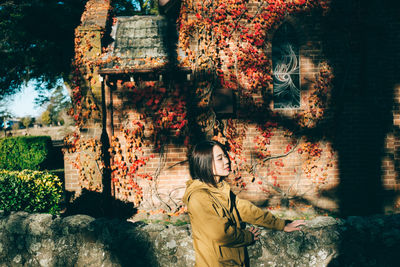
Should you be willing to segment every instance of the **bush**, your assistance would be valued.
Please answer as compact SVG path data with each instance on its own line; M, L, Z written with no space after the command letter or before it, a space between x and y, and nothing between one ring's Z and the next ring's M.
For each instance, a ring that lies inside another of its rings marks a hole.
M4 210L5 212L16 211L39 212L44 212L54 214L58 214L60 209L59 206L62 193L62 185L58 177L47 172L27 170L20 171L14 171L0 170L0 210Z
M47 168L51 163L53 150L50 136L18 136L16 137L11 137L0 139L0 169L13 170L21 170L26 169L37 170Z

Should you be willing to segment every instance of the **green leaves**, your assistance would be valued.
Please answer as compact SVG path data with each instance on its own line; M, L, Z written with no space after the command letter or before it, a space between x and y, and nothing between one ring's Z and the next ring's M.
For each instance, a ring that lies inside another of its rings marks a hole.
M52 149L51 138L48 136L20 136L16 137L12 137L0 139L0 169L13 170L20 170L27 169L38 170L51 164L52 157L50 156Z
M51 0L27 0L11 1L0 3L0 100L5 96L10 95L18 91L24 82L34 79L47 85L51 88L59 78L65 78L67 81L74 49L74 30L79 23L82 12L86 1L82 0L55 1Z
M57 176L45 172L28 170L24 170L20 172L14 171L0 170L0 210L3 210L7 212L14 211L41 212L47 212L53 214L58 214L60 209L59 207L62 191L61 182Z

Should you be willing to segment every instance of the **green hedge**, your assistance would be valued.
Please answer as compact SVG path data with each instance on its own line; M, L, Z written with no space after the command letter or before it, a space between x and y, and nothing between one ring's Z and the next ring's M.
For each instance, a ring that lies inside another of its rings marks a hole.
M22 170L26 169L37 170L49 168L51 164L53 149L50 136L19 136L0 139L0 169L13 170Z
M0 170L0 210L3 210L7 212L12 211L42 212L54 214L58 214L60 210L59 206L62 193L62 185L58 177L47 172L27 170L20 171L14 171Z

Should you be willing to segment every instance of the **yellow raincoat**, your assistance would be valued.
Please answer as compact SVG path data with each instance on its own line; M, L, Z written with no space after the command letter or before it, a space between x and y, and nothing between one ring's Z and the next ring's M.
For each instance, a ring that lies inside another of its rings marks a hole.
M183 197L183 201L187 206L192 228L193 243L196 255L196 267L239 266L247 266L247 255L246 246L253 242L253 238L252 233L246 230L241 226L241 222L245 222L282 231L285 225L285 221L274 217L272 214L257 207L247 200L243 200L238 198L231 192L230 187L225 181L220 182L216 188L198 180L188 180L186 191Z

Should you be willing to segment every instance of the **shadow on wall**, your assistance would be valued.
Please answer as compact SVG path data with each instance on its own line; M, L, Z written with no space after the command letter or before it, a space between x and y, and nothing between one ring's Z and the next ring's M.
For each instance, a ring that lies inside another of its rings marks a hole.
M383 160L390 160L395 167L396 172L392 175L397 175L398 169L398 151L390 152L385 143L387 135L394 132L395 143L400 140L399 127L393 124L393 111L399 110L395 92L396 84L400 83L399 73L400 49L399 18L400 6L398 1L358 1L338 0L332 2L332 11L326 22L326 36L325 51L333 64L336 72L335 87L332 97L335 129L332 133L332 140L339 157L340 183L337 191L341 216L377 214L384 212L385 206L393 205L396 192L383 189L383 179L386 171L382 167ZM344 231L338 250L339 257L330 262L329 267L348 266L352 259L360 256L352 252L355 246L360 246L371 234L367 232L356 235L348 231ZM379 247L372 243L364 246L367 256L365 262L366 266L397 266L398 262L391 255L396 255L395 251ZM399 184L399 177L395 176L395 181ZM398 250L398 246L393 247Z
M387 135L394 131L396 142L400 137L400 129L393 125L393 108L397 109L394 91L396 85L400 83L398 78L400 53L398 27L400 23L398 17L399 3L390 0L382 1L337 0L332 2L332 9L323 22L323 51L333 68L335 77L330 109L333 117L326 118L313 129L302 130L301 134L314 141L325 139L331 142L338 155L340 182L334 192L326 191L322 193L329 198L337 198L339 202L340 215L345 217L351 215L366 215L384 212L385 203L392 205L397 192L384 190L382 162L388 158L392 160L396 170L400 169L397 158L400 151L391 152L385 148ZM251 116L244 118L260 124L268 121L275 122L293 132L299 131L296 122L290 117L274 117L267 110L273 97L266 93L263 104L266 109L261 115L250 101L250 106L242 107ZM189 134L193 135L192 141L204 138L196 118L202 110L195 110L195 98L187 92L180 92L180 95L187 94L187 106L189 121ZM167 34L164 39L164 45L169 52L170 61L174 63L177 37L174 23L170 22ZM183 140L176 138L169 141L181 146ZM169 75L171 83L177 82L173 72ZM201 75L194 72L193 77Z
M393 124L393 110L398 110L399 103L395 103L395 89L400 83L399 73L400 49L399 19L398 14L400 10L399 3L394 1L356 1L338 0L331 3L332 8L327 17L322 18L323 33L322 52L333 68L335 77L329 109L331 113L331 117L326 117L313 128L300 131L302 135L315 142L325 139L331 142L338 155L339 181L338 187L332 190L322 192L322 196L338 201L339 207L339 215L345 217L353 215L370 215L384 212L386 206L393 207L395 198L400 194L392 190L384 189L383 182L384 175L388 174L382 167L383 161L391 160L397 172L399 168L398 156L400 151L391 152L386 146L387 137L394 132L395 144L399 139L399 127ZM266 121L276 122L280 126L294 132L298 131L297 123L290 117L281 116L277 118L265 112L260 116L251 104L245 107L249 114L258 114L247 119L260 124ZM263 106L267 108L271 104L272 94L265 93ZM394 178L399 184L399 177ZM396 173L388 173L394 177ZM312 62L316 65L320 62Z
M159 8L160 14L164 15L167 22L166 31L163 36L163 43L164 49L167 53L168 61L171 68L175 69L177 65L177 49L178 37L177 26L176 21L179 15L180 10L181 0L169 0L165 1L159 1Z
M80 195L70 203L66 203L66 211L61 215L64 217L73 215L82 214L90 216L95 218L106 217L116 218L120 219L125 220L132 217L137 211L133 203L129 202L125 202L115 199L109 195L106 195L99 192L90 191L86 189L83 189ZM71 193L67 192L67 200L71 198L69 194Z
M400 22L398 17L399 3L391 0L380 1L336 0L331 3L332 8L329 14L323 20L323 52L333 67L335 77L330 108L332 112L332 117L326 118L314 128L302 132L306 137L315 141L326 139L332 142L333 148L337 151L340 180L339 186L334 191L326 191L321 194L327 197L338 199L340 215L344 217L351 215L367 215L379 213L383 213L385 206L393 206L394 200L398 193L388 190L384 190L383 181L385 171L382 167L383 160L391 160L397 172L400 168L397 158L400 151L391 152L386 147L386 137L394 131L395 141L400 139L400 129L393 125L393 109L398 109L396 105L394 89L399 84L400 38L399 30ZM274 120L280 125L296 132L297 125L291 118L283 116L278 118L272 116L266 112L259 115L251 105L240 108L247 109L247 114L252 114L248 119L256 123L262 123L269 120ZM166 47L175 47L176 36L172 29L165 39ZM264 96L264 107L268 107L273 97L269 94ZM197 123L192 123L190 133L195 129ZM190 114L192 118L199 114ZM170 53L170 58L176 56Z
M394 192L384 191L382 163L385 157L389 157L392 161L396 161L395 155L390 155L385 146L386 137L393 129L398 132L397 128L393 124L394 91L396 84L400 82L398 63L400 59L399 47L400 41L400 36L397 29L400 24L398 16L394 10L399 11L399 4L392 1L351 1L339 0L332 2L332 9L325 21L325 35L324 51L333 65L335 73L334 90L332 94L333 125L335 125L331 138L334 147L338 154L340 177L340 183L337 190L341 215L345 216L354 215L366 215L384 212L385 201L393 206Z

